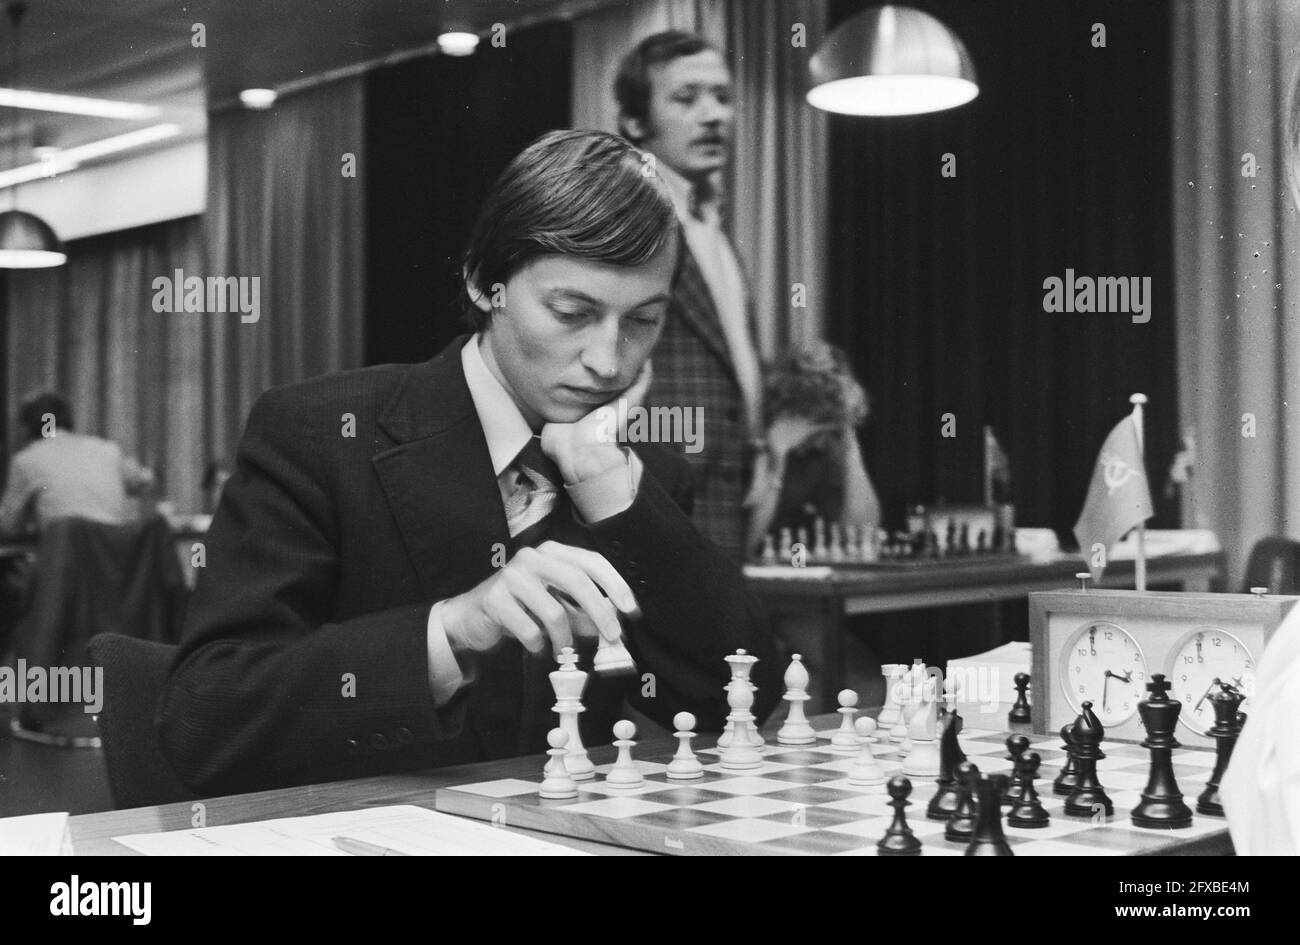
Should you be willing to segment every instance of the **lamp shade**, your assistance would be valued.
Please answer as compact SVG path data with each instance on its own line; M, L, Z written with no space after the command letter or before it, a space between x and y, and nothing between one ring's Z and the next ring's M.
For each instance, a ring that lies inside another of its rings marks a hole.
M42 268L62 265L67 259L60 241L50 226L40 218L24 211L10 210L0 213L0 268Z
M964 104L979 95L974 65L962 41L937 19L921 11L903 6L887 5L861 11L836 27L825 39L808 64L814 85L806 96L808 103L822 110L851 115L905 115L940 111Z

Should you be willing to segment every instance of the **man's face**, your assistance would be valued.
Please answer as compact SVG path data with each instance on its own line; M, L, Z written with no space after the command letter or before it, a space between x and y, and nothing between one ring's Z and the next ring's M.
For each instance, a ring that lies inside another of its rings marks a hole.
M687 179L696 180L725 166L728 159L734 121L731 76L720 54L712 49L650 67L651 93L646 122L629 121L629 131L642 137L638 146L650 151Z
M493 312L484 333L483 356L489 368L507 390L534 431L546 423L574 423L632 386L658 340L665 322L676 258L676 244L670 240L652 259L639 266L621 266L565 255L542 255L523 266L505 283L503 307ZM480 309L491 311L488 299L479 298Z

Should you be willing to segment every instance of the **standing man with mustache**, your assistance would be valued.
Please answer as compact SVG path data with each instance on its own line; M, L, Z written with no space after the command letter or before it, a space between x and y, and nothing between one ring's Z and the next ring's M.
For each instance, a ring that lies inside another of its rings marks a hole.
M743 270L721 223L717 183L729 159L734 122L732 76L719 50L699 36L672 30L645 38L623 59L615 83L621 133L655 158L655 169L668 184L687 242L680 277L673 292L665 327L654 356L654 375L646 406L702 408L704 426L701 451L688 454L696 480L694 521L698 529L738 562L746 556L744 502L753 463L751 445L761 430L761 373Z

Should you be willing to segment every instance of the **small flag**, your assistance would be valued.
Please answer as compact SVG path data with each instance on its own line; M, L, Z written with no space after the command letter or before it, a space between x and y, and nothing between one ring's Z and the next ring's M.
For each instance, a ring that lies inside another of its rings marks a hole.
M1073 531L1095 581L1099 580L1104 568L1104 558L1095 553L1095 545L1103 545L1108 555L1110 547L1132 529L1153 515L1153 507L1139 439L1133 416L1129 415L1119 422L1110 433L1102 447L1083 509Z

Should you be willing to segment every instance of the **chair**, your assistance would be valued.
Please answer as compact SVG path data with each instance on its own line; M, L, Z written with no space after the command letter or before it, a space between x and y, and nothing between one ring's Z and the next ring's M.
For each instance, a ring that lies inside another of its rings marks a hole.
M104 746L110 787L115 806L120 809L191 800L198 796L185 788L162 754L154 722L157 705L175 650L175 646L113 634L100 634L90 641L87 648L92 665L103 667L104 701L98 719Z
M1251 587L1267 587L1270 594L1294 594L1300 592L1300 541L1271 535L1256 542L1249 555L1242 592L1249 592Z
M14 633L14 657L24 659L28 666L63 669L86 666L86 643L98 633L118 633L169 644L178 641L188 592L170 528L160 516L142 522L114 525L73 518L56 520L44 526L36 551L36 562L23 612ZM83 705L46 702L25 704L10 725L16 737L62 747L98 747L96 730Z

